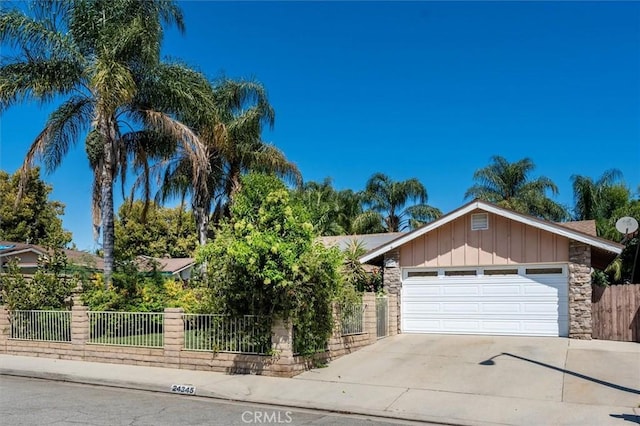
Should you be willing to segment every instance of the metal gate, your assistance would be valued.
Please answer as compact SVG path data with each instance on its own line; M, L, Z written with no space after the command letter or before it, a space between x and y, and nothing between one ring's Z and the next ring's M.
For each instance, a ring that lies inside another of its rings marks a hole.
M376 314L377 336L378 339L386 337L388 334L388 296L376 296Z

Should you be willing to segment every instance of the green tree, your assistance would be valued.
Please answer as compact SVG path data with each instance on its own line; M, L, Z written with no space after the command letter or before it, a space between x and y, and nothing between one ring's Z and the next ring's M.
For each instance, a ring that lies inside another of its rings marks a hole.
M71 242L71 233L63 229L61 216L64 216L64 204L48 199L53 187L40 180L39 169L35 168L30 171L24 184L22 195L18 201L20 178L19 173L12 175L0 170L0 240L45 245L64 246Z
M511 164L502 156L492 156L491 164L474 172L473 178L476 183L465 192L465 198L474 198L483 200L523 213L549 220L559 221L568 219L568 214L565 208L552 200L546 195L548 190L555 196L558 192L558 188L548 177L531 178L530 175L535 168L533 161L527 157Z
M292 192L292 196L297 200L302 203L310 215L310 219L319 235L338 235L351 234L355 233L354 222L357 217L362 213L361 200L361 195L349 189L338 191L333 188L330 178L326 178L323 182L307 182L300 188Z
M365 204L370 208L356 218L354 227L359 233L374 232L397 232L409 228L416 228L439 217L442 211L425 203L428 198L426 189L420 181L414 178L403 181L394 181L387 175L380 173L375 173L367 182L366 187L362 195ZM411 201L417 202L417 204L405 207Z
M638 232L630 236L621 234L615 227L616 222L623 217L634 217L640 224L640 190L634 198L630 197L623 204L619 198L621 193L620 189L621 185L615 185L611 187L618 195L613 198L617 200L618 207L605 218L596 219L599 235L615 241L624 242L625 248L619 257L606 271L609 276L609 281L613 283L618 283L628 281L635 283L640 282L640 269L639 260L636 256L638 245L640 242L640 233Z
M22 168L24 177L34 161L41 158L48 171L57 168L71 147L86 134L85 146L94 175L92 206L95 229L101 230L105 265L105 278L108 285L113 268L114 228L113 183L118 174L124 179L127 168L127 158L144 145L143 141L170 134L172 140L181 142L195 156L201 155L197 138L187 127L175 120L175 116L187 106L195 104L203 106L212 105L208 83L204 77L181 64L160 62L160 49L164 26L175 24L180 30L184 29L182 14L173 1L155 0L42 0L29 3L29 14L17 9L1 9L0 14L0 42L9 46L14 56L3 56L0 68L0 112L13 105L30 100L45 102L65 99L49 117L44 128L30 147ZM122 129L140 129L125 137Z
M197 237L193 215L180 207L172 208L164 208L152 202L143 217L145 209L145 203L140 200L124 202L118 212L118 217L115 222L115 247L116 257L122 259L132 259L136 256L143 255L161 258L166 257L191 257L197 245Z
M257 174L250 174L242 179L242 185L231 206L231 219L223 222L213 242L199 249L198 259L206 262L210 284L213 290L212 298L217 304L218 309L237 315L253 314L292 319L295 326L304 333L311 333L318 342L324 342L329 337L332 327L331 301L339 294L341 284L340 269L343 259L338 249L327 249L315 241L316 235L305 211L299 204L291 202L289 190L275 177Z
M343 275L346 282L359 292L377 292L382 290L383 286L382 273L379 268L374 268L370 273L366 270L364 265L358 259L368 251L364 247L360 241L352 241L344 252L345 258L343 266Z
M209 222L213 216L214 224L229 215L229 203L240 188L240 175L250 172L272 173L297 182L301 182L301 176L296 166L288 161L282 152L275 147L263 141L261 137L264 125L273 126L275 114L268 100L265 90L261 83L250 81L236 81L224 78L213 85L214 107L208 121L190 119L186 122L193 123L206 152L207 164L194 163L194 157L184 150L179 151L170 159L161 164L163 184L159 199L164 201L175 196L184 197L189 193L195 218L199 242L202 246L208 241Z
M62 309L71 305L71 294L76 285L77 280L69 274L69 267L65 253L60 247L48 248L48 253L40 258L36 272L31 279L25 278L16 261L11 261L6 267L6 272L0 273L0 293L2 300L10 310L35 310Z
M598 227L599 235L603 236L602 232L609 233L605 231L606 224L616 209L626 206L630 201L630 191L625 185L621 184L622 174L618 169L611 169L604 172L600 178L594 181L591 177L579 175L573 175L571 178L574 197L574 216L575 220L596 220Z

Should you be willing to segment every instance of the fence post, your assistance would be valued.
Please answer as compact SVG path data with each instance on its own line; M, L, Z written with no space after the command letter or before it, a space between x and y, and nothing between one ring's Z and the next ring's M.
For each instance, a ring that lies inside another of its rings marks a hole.
M363 331L368 333L369 340L369 344L374 344L377 340L377 326L376 319L377 321L376 304L376 294L373 292L366 292L363 296L364 318L364 327Z
M183 308L164 308L164 324L163 328L164 338L164 356L166 364L180 364L180 353L184 345L184 335Z
M339 302L332 302L332 312L333 324L332 333L330 339L341 342L342 334L341 310Z
M71 340L74 350L77 349L82 350L87 341L89 341L90 335L90 327L88 315L88 307L74 304L72 307L71 318Z
M9 311L7 309L5 305L0 305L0 353L7 353L7 343L10 333Z
M291 321L286 321L280 318L273 319L272 330L272 350L277 356L275 363L277 365L276 372L284 376L293 376L294 369L293 348L293 327Z
M398 294L388 294L388 335L390 336L397 335L399 330L398 317Z

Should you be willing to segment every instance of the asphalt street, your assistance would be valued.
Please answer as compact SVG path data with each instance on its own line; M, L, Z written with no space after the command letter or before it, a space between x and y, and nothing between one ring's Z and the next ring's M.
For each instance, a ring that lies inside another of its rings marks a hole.
M361 416L340 415L270 406L223 402L207 398L132 390L8 376L0 376L0 423L7 425L127 425L135 426L150 425L163 425L179 426L186 425L255 425L259 424L380 426L413 423L395 421L391 423Z

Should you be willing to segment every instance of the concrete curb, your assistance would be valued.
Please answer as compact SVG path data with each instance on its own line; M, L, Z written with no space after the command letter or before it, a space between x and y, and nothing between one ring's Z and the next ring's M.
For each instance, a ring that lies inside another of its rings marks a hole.
M223 401L248 403L293 409L304 409L335 414L359 415L376 418L382 420L397 420L413 422L424 422L447 426L492 426L501 425L497 423L477 422L470 422L457 419L453 419L430 416L398 413L393 415L389 411L375 410L364 410L359 407L347 406L339 408L320 403L310 404L302 404L298 402L290 405L283 405L283 401L276 401L248 396L242 399L231 397L203 389L198 391L197 397L209 398ZM145 383L119 380L97 379L90 377L38 371L28 371L0 367L0 376L10 376L48 380L91 385L166 393L172 393L167 386L161 386L156 383L149 382Z

